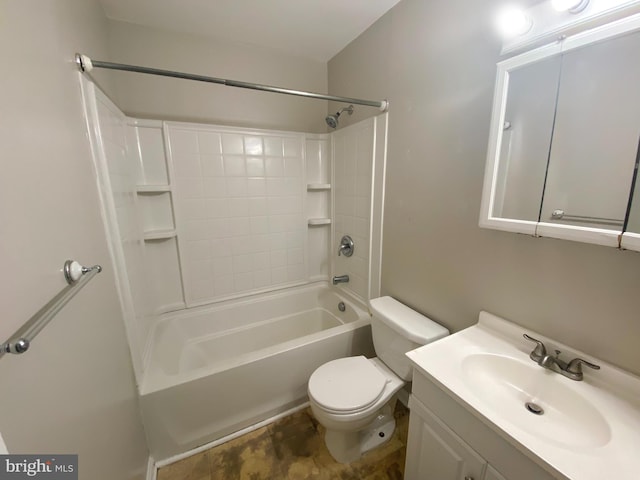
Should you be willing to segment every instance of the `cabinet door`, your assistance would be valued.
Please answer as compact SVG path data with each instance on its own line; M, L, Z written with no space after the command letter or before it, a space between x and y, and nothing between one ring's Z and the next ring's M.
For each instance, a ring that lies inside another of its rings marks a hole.
M459 437L430 413L415 405L411 411L407 449L407 455L405 473L405 480L482 480L486 462Z
M485 475L484 480L506 480L506 478L497 471L490 465L487 465L487 467Z

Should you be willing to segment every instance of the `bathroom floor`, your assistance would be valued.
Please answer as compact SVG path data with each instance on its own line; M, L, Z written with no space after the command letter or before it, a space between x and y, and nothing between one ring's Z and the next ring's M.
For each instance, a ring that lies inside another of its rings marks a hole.
M367 453L359 460L347 465L337 463L330 455L324 444L324 429L315 419L307 408L252 432L206 451L159 469L156 480L274 480L278 479L357 480L402 480L404 471L409 411L398 401L395 412L396 429L391 439L383 445Z

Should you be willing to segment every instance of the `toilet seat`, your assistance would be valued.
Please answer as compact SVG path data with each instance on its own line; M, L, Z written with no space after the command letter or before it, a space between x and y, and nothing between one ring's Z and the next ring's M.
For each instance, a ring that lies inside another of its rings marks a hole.
M339 415L355 413L365 410L377 401L383 393L388 380L382 372L369 360L363 356L336 359L329 362L318 368L310 377L308 387L309 394L318 406L330 413Z

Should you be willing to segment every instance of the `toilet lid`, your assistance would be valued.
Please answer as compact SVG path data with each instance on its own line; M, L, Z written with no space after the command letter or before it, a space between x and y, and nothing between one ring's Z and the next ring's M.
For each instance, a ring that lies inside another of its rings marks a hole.
M324 408L335 411L348 411L359 410L368 406L376 401L383 392L386 382L385 376L367 359L363 356L357 356L338 359L328 362L317 369L310 377L308 389L315 402Z

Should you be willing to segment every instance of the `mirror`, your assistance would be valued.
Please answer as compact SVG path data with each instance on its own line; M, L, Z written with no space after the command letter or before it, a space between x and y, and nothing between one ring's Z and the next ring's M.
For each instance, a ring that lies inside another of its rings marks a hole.
M514 57L499 63L480 221L482 227L609 245L617 247L627 218L628 230L640 234L640 195L632 191L640 134L640 61L640 18L629 17Z
M553 131L554 116L561 65L561 56L553 56L511 70L509 78L509 87L505 110L498 164L498 181L496 185L495 198L492 212L494 216L535 222L539 220L540 210Z

